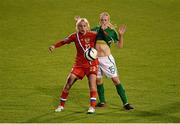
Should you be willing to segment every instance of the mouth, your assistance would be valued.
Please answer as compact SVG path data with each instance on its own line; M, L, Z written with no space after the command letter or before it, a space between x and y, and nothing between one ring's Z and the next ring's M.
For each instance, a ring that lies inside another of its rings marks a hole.
M82 30L79 32L84 33L85 33L85 30Z

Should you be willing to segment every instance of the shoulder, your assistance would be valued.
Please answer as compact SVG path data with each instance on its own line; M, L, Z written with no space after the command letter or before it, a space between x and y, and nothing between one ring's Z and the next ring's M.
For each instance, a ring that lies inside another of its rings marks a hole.
M95 31L90 31L89 30L88 35L92 36L96 36L97 32Z
M100 28L100 26L96 26L92 28L91 31L96 31L97 32Z
M112 32L116 32L114 28L112 28L108 27L107 30Z
M76 32L72 32L74 33L72 33L67 37L76 37Z
M76 37L76 32L73 33L69 35L68 35L67 39L74 40Z
M115 28L108 28L107 31L112 34L115 34L116 36L117 32Z
M93 35L96 35L98 33L95 31L91 31L89 32Z
M74 32L69 35L70 36L76 36L76 32Z
M97 35L97 33L93 31L89 31L87 32L85 37L88 38L93 39L91 40L95 40Z

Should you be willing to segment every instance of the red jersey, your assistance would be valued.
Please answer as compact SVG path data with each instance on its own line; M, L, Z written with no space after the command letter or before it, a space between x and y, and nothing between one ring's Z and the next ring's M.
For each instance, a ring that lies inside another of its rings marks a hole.
M66 38L66 43L69 43L74 42L76 47L77 52L76 57L75 63L74 66L81 66L87 68L91 65L96 65L98 64L98 60L97 59L93 61L89 62L91 61L86 60L84 56L84 52L83 48L86 49L91 47L95 47L96 37L96 33L91 31L88 32L84 35L80 33L78 33L79 39L79 40L78 42L77 34L76 32L70 35ZM81 43L81 45L79 44ZM82 47L80 46L82 45ZM79 42L80 40L80 43Z

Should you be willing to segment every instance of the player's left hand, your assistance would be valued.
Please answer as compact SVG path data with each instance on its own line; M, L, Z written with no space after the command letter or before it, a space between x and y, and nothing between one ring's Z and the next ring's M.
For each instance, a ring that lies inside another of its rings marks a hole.
M125 33L126 29L126 24L125 26L124 24L120 26L118 32L121 36L122 35Z

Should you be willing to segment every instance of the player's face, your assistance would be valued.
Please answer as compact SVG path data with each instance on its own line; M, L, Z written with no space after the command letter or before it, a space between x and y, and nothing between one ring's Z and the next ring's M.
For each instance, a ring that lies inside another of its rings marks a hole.
M87 24L83 21L81 21L78 25L78 29L80 33L85 34L86 33L88 29Z
M102 16L100 19L100 24L104 26L107 26L109 22L109 17L107 16Z

